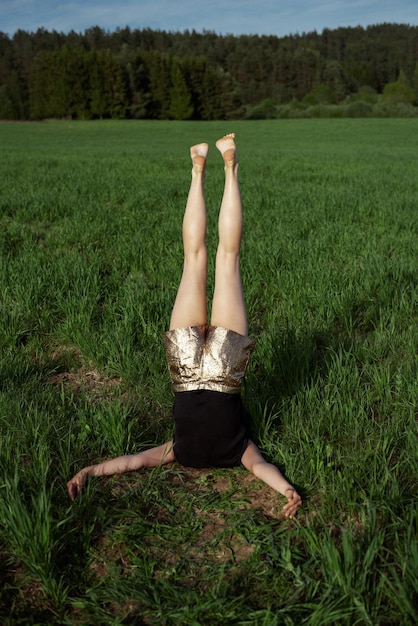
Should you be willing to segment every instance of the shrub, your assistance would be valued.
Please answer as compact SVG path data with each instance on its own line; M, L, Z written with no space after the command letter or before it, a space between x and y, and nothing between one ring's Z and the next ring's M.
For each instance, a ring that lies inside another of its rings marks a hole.
M318 104L318 105L310 107L306 110L306 117L313 118L323 118L338 117L342 116L338 113L342 110L338 105L332 105Z
M258 105L248 111L246 118L250 120L271 119L275 119L277 116L277 107L272 99L265 99Z
M384 86L383 95L383 99L387 100L391 102L412 104L415 100L415 94L414 89L407 84L404 80L399 79L397 81L389 83Z
M418 117L418 108L411 105L407 103L390 101L386 100L380 100L377 105L373 109L373 116L378 117L396 117L403 118Z
M370 103L360 100L349 103L344 109L344 113L346 117L357 118L370 117L372 110L372 106Z

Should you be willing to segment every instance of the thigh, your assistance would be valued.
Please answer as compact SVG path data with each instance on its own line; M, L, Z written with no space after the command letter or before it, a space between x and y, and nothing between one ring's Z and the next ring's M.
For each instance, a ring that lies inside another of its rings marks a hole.
M170 330L177 328L199 325L205 325L207 321L206 282L206 259L203 260L185 261L183 273L172 312L170 322Z
M248 334L248 328L247 315L242 285L239 266L239 259L233 259L228 262L224 260L221 264L217 263L214 294L213 298L211 320L211 325L227 328L245 336Z

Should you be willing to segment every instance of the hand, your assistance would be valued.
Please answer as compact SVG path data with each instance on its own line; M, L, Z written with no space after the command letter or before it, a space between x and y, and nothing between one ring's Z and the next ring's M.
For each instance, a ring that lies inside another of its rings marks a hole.
M89 473L89 468L85 468L79 472L67 483L67 487L68 495L73 502L80 493L88 477Z
M297 510L301 505L302 501L301 497L293 487L289 487L291 488L286 489L285 494L284 494L287 499L287 503L284 505L283 510L285 517L292 519L295 514Z

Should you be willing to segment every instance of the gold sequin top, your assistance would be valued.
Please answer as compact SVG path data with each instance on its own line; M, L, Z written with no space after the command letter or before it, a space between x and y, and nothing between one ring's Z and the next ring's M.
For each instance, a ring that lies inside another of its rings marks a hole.
M173 329L164 333L164 340L169 371L175 392L205 389L230 393L239 393L243 379L254 344L253 340L229 329L215 326L193 326L189 327Z

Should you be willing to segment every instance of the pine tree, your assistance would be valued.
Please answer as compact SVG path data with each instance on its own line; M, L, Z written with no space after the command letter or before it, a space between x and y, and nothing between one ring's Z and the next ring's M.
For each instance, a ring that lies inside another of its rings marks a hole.
M110 115L112 119L124 119L126 116L128 108L127 87L127 75L119 63L113 58L112 67L112 98L110 110Z
M414 74L413 75L412 86L414 91L415 99L415 103L418 104L418 61L415 66Z
M171 80L172 86L170 92L170 100L169 115L172 119L181 120L187 120L192 118L194 110L193 108L191 94L186 82L182 69L178 60L175 60L172 67Z
M157 51L153 51L147 55L147 62L149 70L150 102L150 113L152 118L157 119L168 119L170 106L171 78L171 64L169 58Z
M109 51L92 51L89 56L89 63L90 67L89 76L90 102L90 109L92 117L102 119L110 116L110 112L112 104L112 88L113 72L111 54Z

